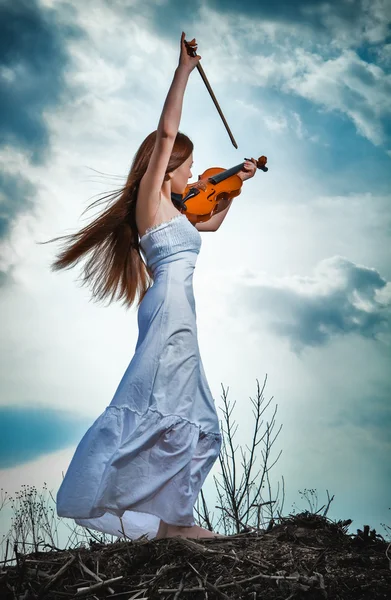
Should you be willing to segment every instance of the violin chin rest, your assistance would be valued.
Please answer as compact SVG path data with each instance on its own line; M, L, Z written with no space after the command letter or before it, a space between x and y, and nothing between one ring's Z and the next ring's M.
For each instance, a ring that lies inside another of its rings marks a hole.
M173 203L176 208L182 211L186 211L187 209L186 204L185 206L184 201L182 195L180 194L175 193L171 192L171 199Z
M183 202L185 202L189 199L194 197L200 193L200 190L196 188L190 188L188 193L187 194L183 199Z

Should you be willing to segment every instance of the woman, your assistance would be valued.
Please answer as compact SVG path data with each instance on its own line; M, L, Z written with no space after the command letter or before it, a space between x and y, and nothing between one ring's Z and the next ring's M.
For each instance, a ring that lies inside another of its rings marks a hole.
M85 268L85 282L95 275L97 296L102 298L120 288L120 295L130 307L139 291L138 318L139 333L135 353L109 405L85 434L78 446L57 495L58 516L73 518L77 523L105 532L134 538L144 534L157 538L177 536L196 538L213 537L215 533L194 524L193 508L206 476L220 453L221 437L214 401L206 379L198 347L195 303L193 293L193 272L201 244L200 231L216 231L230 207L226 205L206 223L194 225L175 206L170 194L183 194L191 173L193 144L186 135L178 133L184 92L190 75L201 56L189 57L182 32L179 63L166 99L157 130L146 138L137 151L125 187L111 195L118 200L90 225L71 237L73 243L62 252L52 268L56 270L71 265L88 252L93 253ZM255 174L256 165L247 160L240 175L244 181ZM189 43L196 50L196 41Z

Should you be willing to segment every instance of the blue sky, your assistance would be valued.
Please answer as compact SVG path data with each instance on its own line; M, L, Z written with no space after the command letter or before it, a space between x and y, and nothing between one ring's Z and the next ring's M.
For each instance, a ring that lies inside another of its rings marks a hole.
M0 406L0 469L9 468L15 465L26 463L55 450L67 447L71 444L77 442L79 437L85 432L88 422L74 413L68 415L63 411L46 406L44 411L39 407L19 406Z
M219 407L222 382L238 405L238 443L246 443L256 382L268 373L267 396L274 396L283 429L278 441L283 452L274 476L285 475L288 511L299 489L314 488L336 494L330 516L354 519L353 527L390 521L391 382L390 367L391 262L390 258L391 74L390 4L385 1L281 2L211 0L186 3L175 1L5 1L0 2L0 74L3 93L0 99L0 210L2 347L0 419L6 433L0 445L0 472L2 487L12 492L22 483L42 486L44 479L55 491L83 432L108 404L134 352L137 336L137 310L91 303L90 292L77 283L78 269L54 274L48 270L57 246L37 243L81 228L93 215L80 215L94 195L117 187L118 178L125 178L134 154L144 137L155 128L177 62L180 32L197 39L204 69L240 148L235 151L197 71L192 72L184 102L181 129L194 140L194 175L211 166L231 167L249 156L268 155L269 170L246 182L218 233L205 233L194 280L200 343L206 374ZM112 175L103 178L90 169Z

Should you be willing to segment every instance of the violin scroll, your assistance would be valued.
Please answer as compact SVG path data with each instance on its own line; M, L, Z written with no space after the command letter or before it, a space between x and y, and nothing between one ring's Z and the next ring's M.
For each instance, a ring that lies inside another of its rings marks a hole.
M263 155L256 161L257 168L265 172L267 172L268 171L268 167L266 167L267 159L267 157ZM245 158L245 160L250 160L252 159Z

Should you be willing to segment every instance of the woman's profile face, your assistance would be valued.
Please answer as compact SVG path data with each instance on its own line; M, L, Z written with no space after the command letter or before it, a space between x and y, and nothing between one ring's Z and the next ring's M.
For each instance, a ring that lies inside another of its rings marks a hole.
M188 183L188 181L192 176L191 167L193 163L193 153L176 169L172 172L171 185L171 192L179 194L183 194Z

